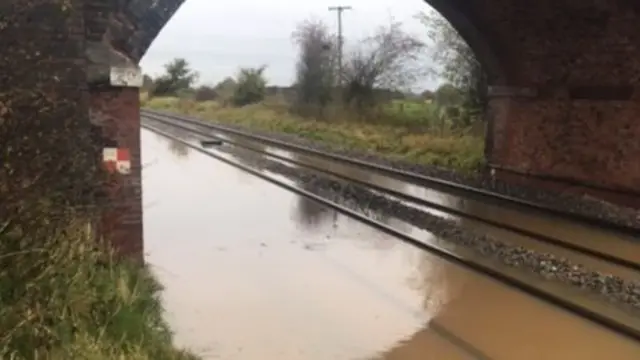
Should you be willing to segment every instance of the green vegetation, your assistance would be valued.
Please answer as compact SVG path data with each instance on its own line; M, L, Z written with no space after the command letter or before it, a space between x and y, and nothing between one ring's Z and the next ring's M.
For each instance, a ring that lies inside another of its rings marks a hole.
M266 91L266 81L263 74L266 67L265 66L256 69L246 68L240 70L236 80L237 85L234 89L232 97L232 104L235 106L240 107L260 102L260 101L264 100Z
M330 121L319 121L295 115L288 111L287 105L272 100L239 108L226 106L214 101L198 102L189 99L169 98L154 98L145 102L146 107L159 110L176 112L195 116L221 123L234 124L265 131L286 133L321 142L337 149L346 149L368 151L394 158L452 168L464 171L475 171L483 160L483 139L472 133L473 129L452 132L448 126L441 132L416 131L413 127L390 124L364 122L350 118L337 116ZM409 113L420 107L410 104ZM425 118L425 122L436 118ZM439 128L441 124L433 124Z
M148 271L140 266L123 260L117 261L89 235L91 231L84 221L64 221L39 218L36 226L23 231L7 223L0 232L0 359L89 359L122 359L143 360L198 359L192 354L172 348L171 331L164 321L158 293L162 289Z
M26 76L24 71L5 71L0 80L4 91L0 93L0 229L0 358L10 360L94 360L117 359L146 360L197 359L192 355L173 348L171 333L162 318L163 313L158 296L160 287L146 268L122 259L116 261L108 250L94 237L88 224L96 223L111 198L104 192L111 180L100 166L104 141L100 127L91 125L87 108L77 102L86 90L80 86L84 79L71 76L63 77L57 82ZM28 64L32 62L33 52L18 52L9 59ZM43 17L44 27L52 27ZM60 16L53 14L52 18L59 20Z
M426 44L403 30L401 24L393 22L380 28L370 37L360 40L357 47L345 50L342 68L337 65L338 54L335 37L323 22L305 21L292 33L299 55L294 84L290 87L268 87L264 74L265 67L241 69L236 79L228 78L215 86L183 87L189 80L174 76L169 72L160 78L163 88L174 88L172 92L156 91L153 83L142 96L142 105L149 108L192 115L218 122L244 126L251 129L292 134L323 143L336 149L358 150L417 163L433 165L471 173L484 166L484 143L482 115L486 101L482 96L485 75L470 49L446 21L434 13L418 15L418 19L427 26L434 45L433 58L442 70L428 68L423 61ZM415 94L411 89L433 71L448 81L436 90ZM166 66L169 71L173 64L181 64L185 78L193 73L184 59L178 59ZM171 87L166 85L166 79L173 79Z
M198 74L190 70L186 60L182 59L175 59L175 60L165 65L165 74L154 80L147 77L147 86L150 86L149 81L153 81L153 87L152 92L154 96L173 95L178 95L184 93L189 93L193 83L197 80Z

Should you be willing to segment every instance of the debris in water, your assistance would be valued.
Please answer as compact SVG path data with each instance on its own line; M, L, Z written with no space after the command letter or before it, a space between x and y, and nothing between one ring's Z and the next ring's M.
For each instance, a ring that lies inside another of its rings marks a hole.
M220 139L213 139L211 140L202 140L201 143L202 146L205 147L219 146L223 144L223 141Z

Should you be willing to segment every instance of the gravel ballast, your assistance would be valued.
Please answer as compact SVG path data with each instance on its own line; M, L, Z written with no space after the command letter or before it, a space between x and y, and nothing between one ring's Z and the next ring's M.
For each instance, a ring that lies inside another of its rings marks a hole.
M574 263L565 258L561 258L549 253L536 252L520 246L514 246L484 234L480 234L461 227L457 222L443 218L404 204L399 201L376 193L361 186L338 180L310 171L288 166L281 162L255 156L252 152L231 147L234 156L247 159L252 165L284 176L294 181L308 191L374 218L380 216L393 217L430 232L442 239L451 243L464 246L483 256L500 262L506 265L536 274L548 280L554 280L577 288L615 303L623 305L634 312L640 311L640 283L626 280L616 276L590 270L582 265Z
M452 170L430 165L416 164L401 160L385 158L381 155L333 147L317 141L308 140L292 134L261 131L242 126L217 122L189 117L190 119L199 120L225 128L250 133L333 154L346 156L418 174L437 178L486 190L524 200L534 202L546 207L599 219L617 224L640 229L640 211L615 205L593 198L526 187L508 183L494 179L488 174L467 175ZM172 115L183 116L179 114L166 113Z

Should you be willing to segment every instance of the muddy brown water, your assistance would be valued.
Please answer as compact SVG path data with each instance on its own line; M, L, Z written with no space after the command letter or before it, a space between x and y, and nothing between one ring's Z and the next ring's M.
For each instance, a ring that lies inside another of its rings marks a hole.
M286 150L267 146L235 136L218 134L221 138L226 138L254 149L263 150L306 164L333 172L344 176L427 200L441 205L466 212L483 219L505 223L520 229L562 240L568 244L578 245L636 263L640 263L640 237L634 238L583 225L570 221L547 216L536 212L520 211L461 197L437 190L419 186L384 175L313 156L290 152ZM550 244L489 225L485 223L427 208L422 208L426 211L451 219L472 230L490 235L503 242L517 246L522 246L536 251L553 253L561 257L565 257L575 263L582 264L594 270L619 276L629 280L640 281L640 272L633 270Z
M146 258L166 288L163 295L168 320L176 333L176 344L191 348L208 359L252 360L259 359L297 360L312 359L519 359L640 359L640 345L571 314L378 232L366 226L147 130L142 131ZM455 337L443 335L442 328Z

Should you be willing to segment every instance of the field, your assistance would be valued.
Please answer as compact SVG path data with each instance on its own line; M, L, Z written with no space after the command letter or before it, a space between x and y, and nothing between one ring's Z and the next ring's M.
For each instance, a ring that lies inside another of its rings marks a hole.
M148 99L144 93L141 99L142 106L146 108L189 115L221 123L240 125L250 129L291 134L323 143L337 149L344 149L364 151L391 158L448 168L463 172L476 172L484 163L484 142L481 130L471 128L453 129L451 121L444 116L441 110L432 104L406 101L394 101L379 109L373 114L355 116L351 113L336 110L322 120L298 116L292 113L288 105L279 99L271 98L260 103L241 107L230 107L215 101L197 102L193 100L174 97L164 97Z

